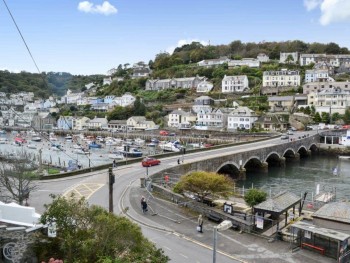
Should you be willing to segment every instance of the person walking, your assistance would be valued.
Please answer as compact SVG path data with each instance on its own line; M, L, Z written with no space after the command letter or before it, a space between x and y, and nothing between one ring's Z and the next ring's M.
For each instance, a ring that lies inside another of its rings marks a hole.
M198 232L203 233L203 218L201 213L198 218L198 229L197 227L198 231Z
M177 163L180 164L180 158L178 158Z
M116 168L117 166L115 158L113 161L113 168Z
M143 198L142 196L141 200L141 204L142 212L144 213L148 211L147 206L147 202L144 196Z

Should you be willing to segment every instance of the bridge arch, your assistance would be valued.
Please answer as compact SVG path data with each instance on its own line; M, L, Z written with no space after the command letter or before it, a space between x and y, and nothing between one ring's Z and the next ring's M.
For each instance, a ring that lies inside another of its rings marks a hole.
M250 158L246 160L243 166L246 170L247 172L260 171L262 166L262 161L261 161L259 156L251 156Z
M229 175L232 179L238 179L240 171L239 166L236 162L229 161L224 163L216 170L216 173L221 174Z
M308 151L304 145L303 145L299 147L297 151L297 153L301 154L299 155L302 156L307 156L308 155Z
M271 154L270 152L266 158L265 157L265 162L268 163L269 166L279 166L280 164L280 158L281 160L279 153L275 152L271 152Z
M309 150L311 150L313 152L317 151L318 148L316 144L314 143L313 143L309 146Z
M286 158L291 158L295 157L295 153L294 149L290 148L287 148L284 152L282 156Z

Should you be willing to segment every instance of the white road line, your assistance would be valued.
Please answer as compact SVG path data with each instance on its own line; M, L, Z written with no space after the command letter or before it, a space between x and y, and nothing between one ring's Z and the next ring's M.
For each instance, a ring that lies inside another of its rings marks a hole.
M189 258L187 256L180 253L178 254L187 259Z
M168 247L164 246L162 247L170 251L173 250Z

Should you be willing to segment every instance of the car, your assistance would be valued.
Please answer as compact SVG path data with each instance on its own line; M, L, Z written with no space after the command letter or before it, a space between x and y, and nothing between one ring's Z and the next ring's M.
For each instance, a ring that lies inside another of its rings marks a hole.
M294 134L292 130L288 130L287 133L287 135L293 135Z
M285 139L289 139L289 135L285 134L283 134L282 136L281 134L281 139L284 140Z
M164 130L162 130L158 133L161 135L165 136L169 135L169 132Z
M142 166L144 167L148 167L156 165L158 165L162 162L160 160L152 157L147 157L143 159L142 162Z

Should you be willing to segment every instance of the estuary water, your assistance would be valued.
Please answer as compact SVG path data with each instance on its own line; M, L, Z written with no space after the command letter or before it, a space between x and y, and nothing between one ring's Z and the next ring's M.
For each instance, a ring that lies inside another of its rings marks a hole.
M336 200L350 200L350 159L340 159L337 157L317 155L313 155L308 157L300 159L300 161L286 162L286 166L284 168L276 167L269 167L268 173L247 173L246 180L238 181L236 184L237 187L251 188L251 187L263 189L265 192L275 194L287 190L299 196L306 191L309 193L307 199L311 200L311 196L316 194L316 188L318 183L320 186L320 191L329 191L334 190L336 193ZM333 174L335 167L337 175Z

